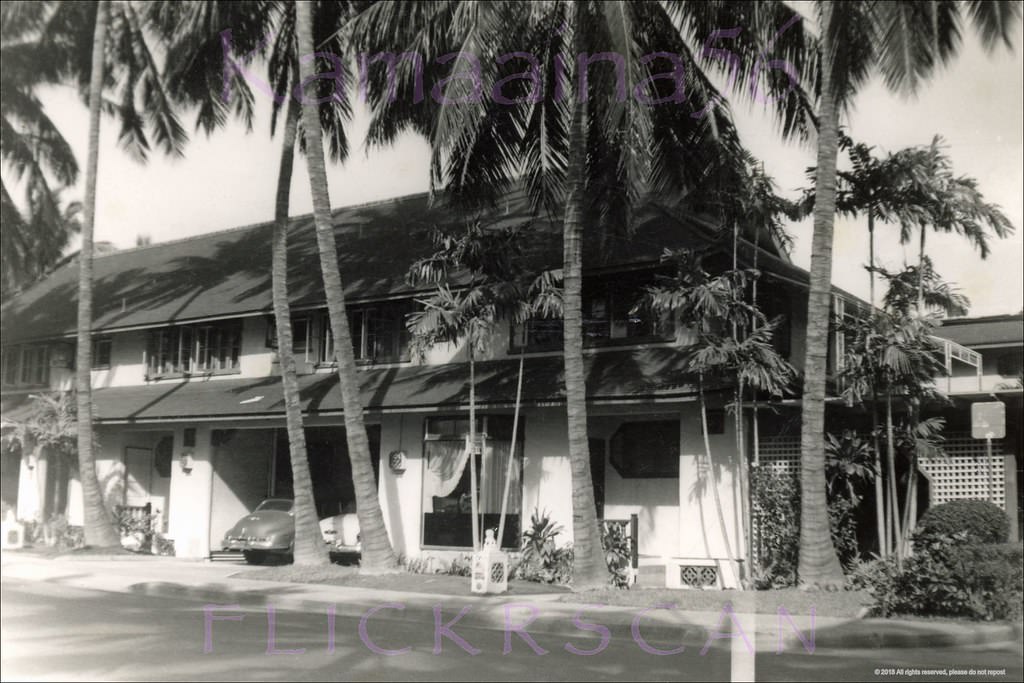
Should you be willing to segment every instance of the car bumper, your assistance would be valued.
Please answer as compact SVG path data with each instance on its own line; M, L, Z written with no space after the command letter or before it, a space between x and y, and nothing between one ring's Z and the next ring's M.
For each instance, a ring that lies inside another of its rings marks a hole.
M225 551L259 551L284 553L291 551L291 546L282 544L272 540L262 540L253 538L233 537L227 537L222 542L222 549Z

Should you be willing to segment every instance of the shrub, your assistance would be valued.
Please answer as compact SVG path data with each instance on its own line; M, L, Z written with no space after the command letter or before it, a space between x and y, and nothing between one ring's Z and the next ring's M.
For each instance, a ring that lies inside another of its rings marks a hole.
M468 555L461 555L452 559L444 574L455 576L470 577L472 574L472 558Z
M25 524L25 537L28 542L35 546L43 545L61 550L73 550L84 546L84 528L80 526L69 525L66 515L54 514L45 522L30 522Z
M530 527L524 532L521 557L510 559L510 578L542 583L566 585L572 582L574 551L571 544L559 547L554 540L562 531L562 527L552 522L546 512L542 513L535 510L531 517ZM624 524L616 523L603 523L601 540L605 558L611 576L609 581L610 585L620 588L628 588L631 581L631 541Z
M155 510L147 514L140 514L135 510L118 506L115 510L115 519L121 539L129 538L137 547L137 551L149 553L155 550L156 554L171 556L175 554L173 541L166 538L157 530L160 522L159 511Z
M631 565L632 553L631 540L626 530L628 525L620 523L605 522L602 526L602 545L604 550L606 562L612 575L611 584L618 588L629 588L631 580Z
M860 566L851 578L852 587L866 589L874 600L873 612L882 616L894 615L914 615L960 617L983 620L1003 619L1016 621L1021 618L1024 595L1024 570L1021 544L982 545L970 543L966 532L946 536L934 535L915 543L915 554L905 561L902 571L897 569L895 560L878 560Z
M960 532L965 532L970 543L981 544L997 544L1006 542L1009 529L1009 521L1007 515L996 505L988 501L976 500L955 500L930 508L920 520L915 538L916 542L925 544L940 537L952 536Z
M764 467L754 470L752 478L753 500L753 511L757 527L757 538L759 559L754 578L755 588L764 589L795 585L799 543L799 528L798 483L795 477Z
M800 489L797 475L779 471L770 467L761 467L754 471L752 477L753 512L757 529L756 539L759 556L752 580L756 589L767 589L793 586L797 582L800 524ZM843 567L848 570L854 566L858 557L856 530L856 510L859 502L849 499L841 488L827 500L832 539Z

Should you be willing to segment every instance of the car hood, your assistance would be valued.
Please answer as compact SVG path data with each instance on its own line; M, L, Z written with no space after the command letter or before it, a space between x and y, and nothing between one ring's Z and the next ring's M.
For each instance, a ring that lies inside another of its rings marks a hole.
M236 523L228 533L229 535L260 536L265 536L273 534L288 533L294 532L294 519L290 513L279 511L257 511L244 517Z

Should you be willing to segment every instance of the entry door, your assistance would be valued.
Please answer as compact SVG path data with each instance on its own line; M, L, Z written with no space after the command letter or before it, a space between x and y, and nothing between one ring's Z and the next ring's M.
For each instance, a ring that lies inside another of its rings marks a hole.
M149 501L149 496L152 489L152 476L153 454L151 449L127 447L124 453L125 476L124 499L124 505L132 507L146 505Z

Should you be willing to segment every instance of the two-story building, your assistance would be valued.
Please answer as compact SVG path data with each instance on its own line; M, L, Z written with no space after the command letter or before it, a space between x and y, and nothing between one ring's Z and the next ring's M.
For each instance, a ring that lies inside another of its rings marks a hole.
M936 380L936 388L948 397L951 404L940 413L947 419L947 458L925 464L925 473L931 479L932 503L940 503L955 497L976 497L990 500L1007 511L1011 522L1011 540L1019 539L1024 520L1024 492L1019 483L1024 480L1021 455L1024 450L1024 430L1022 426L1024 387L1024 312L1012 314L947 319L935 333L943 350L948 376ZM1005 438L993 440L991 456L985 441L971 437L971 404L997 402L1005 404Z
M93 381L100 479L109 504L153 505L179 556L201 558L218 549L225 530L267 496L291 496L291 479L272 315L269 222L121 251L95 259ZM644 287L655 280L664 247L720 245L713 225L653 203L638 211L634 235L586 242L584 300L590 447L599 515L610 520L637 514L641 562L723 569L726 556L704 455L695 385L683 372L677 334L632 311ZM468 469L461 455L468 424L469 373L462 345L438 346L423 359L411 359L404 319L424 293L406 284L408 265L433 251L430 229L457 219L417 195L333 211L338 249L384 517L395 549L406 557L467 551L471 545ZM564 528L560 541L572 541L572 512L559 321L539 320L497 329L477 367L478 424L487 441L481 457L479 499L486 526L495 526L508 459L515 458L505 546L515 546L533 511L546 513ZM353 511L354 498L312 218L294 218L289 247L289 283L303 407L317 508L322 517ZM6 424L24 417L29 394L73 388L77 267L73 261L3 305L3 416ZM793 265L781 248L762 237L758 254L761 305L784 320L775 341L796 367L802 367L807 273ZM733 423L723 411L733 392L709 390L712 463L731 547L742 556L739 468L747 454L736 453ZM4 497L26 519L68 509L74 522L76 487L53 482L43 462L6 454ZM511 194L487 220L496 227L534 220L538 233L526 256L537 267L561 267L561 224L532 218L523 194ZM519 355L526 357L517 447L510 443ZM749 264L754 251L752 238L741 242L740 255ZM836 301L862 304L837 291Z

